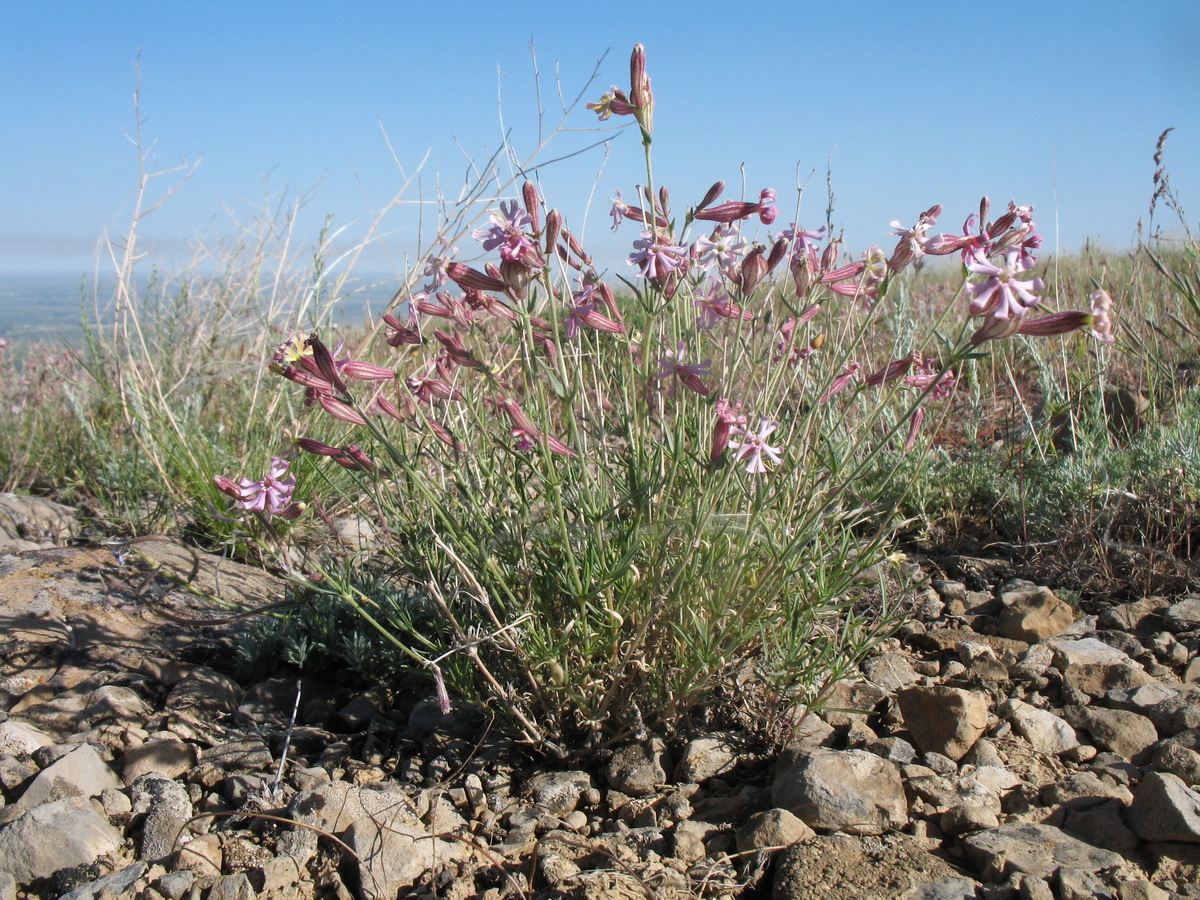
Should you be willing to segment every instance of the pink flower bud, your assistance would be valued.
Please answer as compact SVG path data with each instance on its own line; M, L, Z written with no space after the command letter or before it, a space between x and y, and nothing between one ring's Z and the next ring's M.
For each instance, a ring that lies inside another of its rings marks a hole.
M314 333L305 343L312 351L312 358L322 377L335 389L340 393L345 394L347 389L345 384L337 370L335 362L328 349Z
M562 232L563 222L563 215L556 209L552 209L547 216L544 247L547 255L552 254Z
M522 188L522 197L525 209L531 219L530 228L535 234L541 230L540 221L540 207L537 189L532 182L526 181Z
M507 286L503 281L496 277L487 275L462 263L452 262L446 264L445 269L447 276L461 287L485 291L504 292Z
M724 181L716 181L709 189L700 203L696 207L697 210L701 210L707 207L711 204L723 193L725 186Z

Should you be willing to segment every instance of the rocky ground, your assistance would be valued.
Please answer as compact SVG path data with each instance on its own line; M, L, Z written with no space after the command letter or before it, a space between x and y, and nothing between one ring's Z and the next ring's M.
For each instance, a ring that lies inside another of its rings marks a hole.
M430 700L332 678L237 682L230 647L239 622L197 627L175 619L224 616L224 608L177 589L160 602L146 603L171 571L230 601L257 604L279 598L280 588L261 573L155 541L125 549L72 546L72 511L33 498L0 497L0 680L0 900L16 897L139 898L649 897L910 898L940 900L1200 897L1200 597L1148 597L1104 608L1072 608L1049 588L1015 578L1003 562L958 557L940 561L909 625L864 665L860 679L839 683L824 713L806 717L793 743L774 756L733 733L708 734L674 747L653 741L622 748L589 768L558 769L527 755L475 712L461 707L444 716Z

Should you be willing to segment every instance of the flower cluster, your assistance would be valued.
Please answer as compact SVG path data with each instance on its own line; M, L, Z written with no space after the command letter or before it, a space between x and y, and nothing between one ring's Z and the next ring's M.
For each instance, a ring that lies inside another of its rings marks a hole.
M304 509L303 504L293 501L292 497L296 484L295 477L289 474L289 461L279 457L272 457L267 475L261 481L252 481L245 477L241 477L235 481L225 476L214 476L214 482L219 490L236 500L243 509L260 513L267 517L277 516L284 519L296 519Z

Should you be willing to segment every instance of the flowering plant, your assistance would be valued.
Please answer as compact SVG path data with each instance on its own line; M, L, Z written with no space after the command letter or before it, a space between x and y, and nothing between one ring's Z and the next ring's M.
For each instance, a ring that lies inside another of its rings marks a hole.
M885 447L916 448L928 410L953 402L959 367L986 341L1089 327L1102 338L1110 334L1106 297L1090 310L1032 319L1042 282L1025 278L1040 243L1029 208L1012 205L993 222L986 199L959 235L929 234L943 210L932 206L910 227L892 222L898 241L890 256L876 246L847 261L839 238L795 224L758 240L742 228L771 227L778 215L776 191L763 188L756 201L721 200L721 181L679 219L651 166L653 96L640 44L632 53L630 90L614 88L592 107L601 116L634 118L645 148L647 181L631 204L619 192L611 210L615 229L628 219L638 226L629 259L631 293L619 299L558 210L548 207L532 182L471 235L493 259L479 267L456 261L448 240L427 261L428 282L408 298L407 315L386 315L388 359L377 366L315 335L280 346L272 366L304 391L305 404L356 428L354 442L338 446L298 437L296 450L323 456L354 474L393 538L380 549L397 571L417 580L443 617L444 629L409 654L429 670L442 698L444 678L462 695L497 706L526 738L545 747L626 737L650 726L674 727L723 696L725 712L773 710L782 719L795 704L810 704L898 621L899 608L886 594L865 607L854 584L861 571L885 559L894 522L881 481L862 479ZM863 339L884 313L905 269L923 256L959 253L969 276L967 317L958 338L942 339L942 358L926 355L936 336L913 337L888 360ZM277 461L264 482L217 480L242 506L268 513L291 510L284 465ZM364 599L346 587L346 599L369 615ZM444 674L447 658L470 661Z

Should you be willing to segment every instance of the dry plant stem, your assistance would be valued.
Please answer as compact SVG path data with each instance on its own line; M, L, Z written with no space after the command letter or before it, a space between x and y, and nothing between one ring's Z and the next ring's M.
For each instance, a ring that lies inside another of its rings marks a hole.
M544 736L540 728L526 717L512 700L510 693L497 681L479 655L476 642L471 640L451 610L442 593L433 572L429 569L428 589L432 598L452 628L465 653L488 686L493 695L506 704L508 713L514 717L525 732L525 739L536 743L543 742Z

